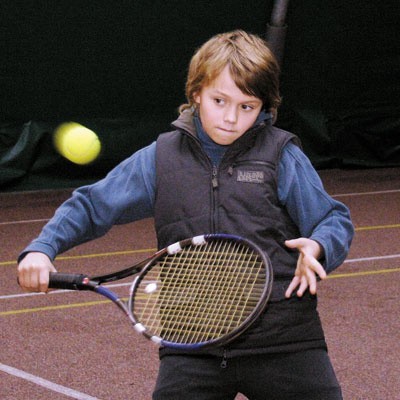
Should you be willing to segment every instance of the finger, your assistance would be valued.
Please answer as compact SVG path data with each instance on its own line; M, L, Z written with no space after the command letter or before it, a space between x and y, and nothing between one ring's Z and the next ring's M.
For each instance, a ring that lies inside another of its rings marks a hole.
M27 291L31 292L33 287L34 287L35 283L37 280L35 274L28 271L25 271L24 276L24 285L23 287L25 291Z
M322 280L326 278L327 276L327 274L324 268L320 265L318 269L315 270L315 271Z
M49 271L47 270L41 270L38 277L38 287L40 292L46 292L48 291L49 277Z
M32 276L26 269L23 269L20 273L19 277L21 286L24 291L30 291Z
M325 279L327 276L326 272L322 265L316 260L311 260L310 265L310 267L314 272L316 274L321 278L319 279Z
M31 278L28 267L26 265L20 264L18 267L17 272L18 270L18 282L21 288L25 291L29 291L30 281Z
M290 298L292 294L296 289L298 286L300 282L300 278L296 276L292 279L292 280L287 289L285 293L285 297L288 298Z
M311 294L315 295L317 291L317 282L315 273L310 269L307 272L307 278L308 282L309 290Z
M24 285L24 278L22 273L18 268L17 273L17 282L20 286L22 289Z
M307 290L308 286L307 278L303 275L301 278L301 280L299 288L297 291L297 295L298 297L302 297L306 290Z
M301 247L303 244L304 246L304 240L303 242L302 238L300 238L296 239L286 240L285 243L286 247L292 248L293 249Z
M33 270L32 272L28 274L29 276L29 283L27 286L28 290L30 291L34 291L34 292L38 291L39 274L38 273L36 270Z
M39 275L36 271L36 270L29 268L24 268L19 274L19 283L22 289L27 292L36 292L40 289L38 289Z

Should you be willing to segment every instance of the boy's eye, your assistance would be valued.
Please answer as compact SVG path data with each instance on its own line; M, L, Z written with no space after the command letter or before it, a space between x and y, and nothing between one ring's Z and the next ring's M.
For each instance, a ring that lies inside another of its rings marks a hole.
M215 98L214 101L216 104L223 104L224 102L224 100L220 98Z
M242 104L242 109L246 111L248 110L252 110L255 108L252 106L244 104L243 106Z

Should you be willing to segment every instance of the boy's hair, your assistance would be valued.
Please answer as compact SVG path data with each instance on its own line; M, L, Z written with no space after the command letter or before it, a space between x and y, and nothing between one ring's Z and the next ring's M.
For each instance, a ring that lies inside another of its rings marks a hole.
M201 46L195 53L190 62L186 86L186 95L188 103L180 106L180 112L195 105L194 97L205 86L211 83L222 71L228 65L233 79L240 90L247 95L254 96L262 100L264 110L276 112L281 100L279 93L279 66L273 54L263 39L256 35L239 30L230 32L216 35Z

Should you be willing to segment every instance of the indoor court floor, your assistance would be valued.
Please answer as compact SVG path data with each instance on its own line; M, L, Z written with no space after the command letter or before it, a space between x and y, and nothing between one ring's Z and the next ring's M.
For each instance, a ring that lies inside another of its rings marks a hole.
M158 367L157 347L133 331L115 306L95 294L57 291L50 294L30 294L22 292L16 282L16 257L25 245L38 234L42 226L52 215L56 207L70 194L70 190L0 193L0 335L1 341L0 364L0 398L4 400L46 399L57 400L75 399L94 400L150 399ZM383 169L327 170L319 171L326 188L331 195L349 206L356 231L350 254L344 264L319 285L319 309L324 326L330 354L343 389L344 400L400 400L400 301L400 167ZM56 265L60 271L98 274L119 269L143 259L155 250L155 239L151 218L137 223L115 227L104 237L66 252L57 259ZM115 289L124 291L126 284Z

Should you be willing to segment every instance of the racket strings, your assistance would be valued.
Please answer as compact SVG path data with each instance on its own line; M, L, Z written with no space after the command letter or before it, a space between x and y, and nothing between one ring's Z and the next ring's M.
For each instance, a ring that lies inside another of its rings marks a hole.
M195 275L190 271L198 265L204 265L205 254L200 254L200 258L195 252L189 251L185 251L174 255L174 259L169 262L164 264L164 268L175 271L172 282L165 281L163 284L167 290L165 299L166 311L164 316L166 323L163 324L163 335L168 334L169 340L175 342L180 341L185 342L191 327L194 327L193 321L196 315L200 311L196 303L196 299L199 295L199 289L201 285L200 279L201 275Z
M224 263L227 262L227 266L232 265L232 259L235 253L226 248L227 244L224 242L224 249L211 252L219 255L213 262L220 268L217 268L207 260L203 273L196 280L192 279L192 286L198 289L193 294L194 301L191 306L191 311L186 314L187 323L191 326L208 321L208 325L198 326L198 328L204 328L215 327L219 329L214 334L219 335L225 333L221 330L229 330L232 324L237 321L231 317L235 317L235 311L231 311L228 307L237 306L241 296L240 292L235 292L223 290L227 282L219 276L221 272L228 273L228 285L233 286L239 284L234 282L241 275L236 275L228 271ZM201 258L205 259L210 259L204 251ZM226 312L225 316L220 314L221 306ZM221 324L220 317L225 317L224 321L229 323ZM207 318L203 318L202 312L207 311ZM229 255L225 261L220 258L225 255ZM230 319L226 319L226 315L230 316ZM196 332L200 335L202 330ZM199 339L194 338L195 342ZM185 262L189 261L185 258ZM248 277L248 274L243 275ZM235 319L240 320L240 318Z
M229 331L233 326L237 326L241 320L242 313L238 313L236 312L239 307L243 307L242 302L246 303L249 297L243 298L245 287L243 284L243 278L249 274L238 273L234 255L238 252L238 245L236 242L231 252L230 249L224 249L222 254L226 254L229 256L220 264L224 267L216 270L218 274L215 278L221 283L221 287L219 291L220 295L218 302L218 308L221 307L224 309L224 323L221 325L219 335L223 335L224 331ZM214 308L213 316L214 320L210 317L210 322L218 325L219 323L220 315L219 310ZM238 288L236 291L228 290L224 290L226 286ZM234 270L227 274L228 273L231 265L235 266ZM240 257L240 262L246 261L246 257ZM228 246L228 244L224 244L224 246ZM247 292L249 296L251 294Z
M229 329L232 324L236 324L240 322L240 316L253 310L254 304L246 306L240 303L240 298L237 294L233 297L231 292L225 292L225 296L221 298L220 294L224 292L219 291L219 286L215 286L213 292L208 291L209 297L204 297L207 293L194 292L189 288L193 293L190 297L186 295L186 300L180 299L175 293L171 296L163 293L161 298L157 297L164 305L160 311L164 318L163 328L162 329L164 334L168 331L183 336L185 333L194 335L195 327L197 327L199 336L206 327L211 335L210 328L220 329L214 333L217 336L222 334L222 329ZM225 317L224 321L229 321L231 325L222 325L219 317ZM236 311L240 305L242 314L238 314ZM225 310L225 314L221 314L221 307ZM211 296L215 302L210 305ZM193 280L192 285L199 284ZM179 292L183 298L183 290ZM188 331L186 327L190 327L191 331ZM204 316L205 309L208 314ZM214 303L214 309L210 308ZM193 303L196 299L200 301ZM231 319L227 320L226 315ZM194 341L199 341L195 338ZM231 309L227 308L229 305ZM203 300L208 299L208 301Z
M199 275L199 279L196 286L199 290L197 291L193 308L194 312L191 313L187 322L192 326L197 328L191 332L187 330L183 336L183 341L191 340L195 342L200 342L206 339L210 336L221 336L226 325L220 321L220 316L218 312L221 307L226 309L226 293L223 289L224 282L220 278L220 270L225 265L224 255L227 254L231 255L228 248L228 243L217 243L217 248L207 252L204 250L202 258L206 260L205 268L203 273ZM209 260L213 254L217 254L215 261L211 262ZM218 310L215 308L218 304ZM203 314L207 311L207 315ZM189 338L190 334L193 337Z
M146 277L147 284L142 282L143 289L138 288L135 304L135 311L140 321L153 333L171 342L192 343L206 341L223 335L242 323L250 314L260 298L264 288L265 276L265 271L262 260L245 246L237 243L215 241L202 246L194 245L184 248L181 252L166 257L150 270ZM158 288L150 293L145 289L149 287L149 281Z
M167 329L177 332L181 335L188 330L183 330L184 326L188 324L192 327L192 331L196 323L203 323L203 328L206 326L213 327L215 324L210 320L207 325L204 325L204 322L211 318L212 313L206 318L202 318L201 315L193 314L195 312L200 312L205 307L210 313L209 300L206 305L202 300L196 308L192 303L192 308L195 310L190 313L186 313L185 307L180 306L178 312L176 311L177 309L176 305L173 307L169 306L169 313L164 311L165 320L170 321L173 321L172 317L171 312L175 312L175 314L180 325L180 330L178 331L176 326L171 326L171 322L169 328L164 325L164 330ZM214 297L218 299L218 303L213 303L218 305L217 311L219 312L221 304L221 297L217 295L221 293L221 292L218 286L214 286L216 290L213 294L212 292L211 295L215 295ZM202 297L207 293L203 293L199 292L194 294L192 297L199 299L199 297L203 299L207 297ZM232 299L232 296L226 295L230 292L225 292L225 299ZM198 283L193 280L191 284L192 286L196 287ZM186 314L186 323L184 320L182 323L182 316ZM236 304L237 296L233 298L234 304ZM176 296L173 296L174 304L176 304ZM166 296L164 296L163 300L167 300ZM215 316L219 316L214 313ZM178 303L180 300L178 298ZM230 313L235 313L234 311ZM200 330L199 334L202 332Z
M260 271L256 264L258 260L256 257L252 257L249 253L249 249L246 249L246 253L244 259L242 260L241 271L235 272L235 277L241 278L236 280L235 287L242 289L238 292L240 301L231 303L233 307L229 310L236 318L236 325L243 321L248 314L244 313L248 311L250 305L251 309L253 309L257 302L251 301L251 299L259 299L264 285L257 287L261 290L258 295L254 297L255 284L258 280L258 275ZM256 277L249 273L240 273L242 271L253 271L257 273Z

